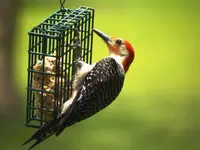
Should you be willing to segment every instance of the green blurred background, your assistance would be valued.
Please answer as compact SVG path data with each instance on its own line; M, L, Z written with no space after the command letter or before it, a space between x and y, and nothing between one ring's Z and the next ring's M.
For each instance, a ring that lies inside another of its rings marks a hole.
M47 149L52 150L56 149L63 150L124 150L200 150L200 55L200 1L196 0L170 0L166 1L158 0L103 0L99 1L91 0L67 0L65 6L69 8L76 8L80 6L89 6L95 8L96 12L95 21L95 28L101 30L110 35L121 37L130 41L135 49L136 55L135 60L127 74L124 87L120 95L115 102L106 109L87 120L66 129L64 133L60 136L51 138L34 149L40 150ZM27 75L27 67L28 31L58 9L60 8L59 0L34 0L36 1L25 0L17 16L17 24L15 42L15 48L13 60L14 69L13 73L14 85L20 98L20 106L21 110L18 116L10 119L0 118L0 150L10 150L27 149L29 145L20 148L21 143L25 141L35 130L24 126L25 116L26 89ZM108 54L106 46L95 34L94 42L93 63Z

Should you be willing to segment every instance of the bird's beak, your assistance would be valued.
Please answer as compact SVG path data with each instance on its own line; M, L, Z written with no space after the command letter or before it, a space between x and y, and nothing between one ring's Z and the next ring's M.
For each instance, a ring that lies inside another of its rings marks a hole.
M109 45L109 43L113 42L112 41L110 37L104 33L96 29L93 29L93 30L97 35L103 39L105 43Z
M118 50L112 40L111 37L110 37L104 33L96 29L93 29L93 30L98 36L102 38L107 45L109 49L109 52L112 53L117 54Z

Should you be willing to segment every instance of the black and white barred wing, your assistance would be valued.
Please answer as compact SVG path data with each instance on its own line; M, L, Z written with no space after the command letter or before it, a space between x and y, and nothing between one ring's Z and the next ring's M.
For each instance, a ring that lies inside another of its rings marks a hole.
M111 57L107 57L98 62L94 67L86 76L82 86L81 87L77 94L72 103L63 115L63 116L59 124L59 128L56 133L56 135L58 135L62 132L64 128L82 120L83 120L93 115L107 106L114 101L119 94L123 86L124 80L124 71L120 65L112 58Z

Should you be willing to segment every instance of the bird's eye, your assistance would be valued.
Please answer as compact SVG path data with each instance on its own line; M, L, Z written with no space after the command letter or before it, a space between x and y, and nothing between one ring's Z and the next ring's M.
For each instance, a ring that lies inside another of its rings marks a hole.
M121 45L122 44L122 40L121 39L117 39L115 42L116 44Z

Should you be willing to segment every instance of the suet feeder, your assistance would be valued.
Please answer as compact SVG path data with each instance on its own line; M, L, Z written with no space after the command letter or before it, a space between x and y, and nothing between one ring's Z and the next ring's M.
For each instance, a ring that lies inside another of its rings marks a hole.
M28 66L28 77L27 94L26 117L26 126L40 128L44 123L49 121L57 117L60 112L61 107L64 102L71 96L72 88L72 82L73 76L76 71L76 67L75 63L77 59L81 58L80 59L90 64L91 64L92 60L92 52L93 34L92 30L94 23L94 11L92 8L84 7L80 7L76 9L69 9L62 7L29 32Z

